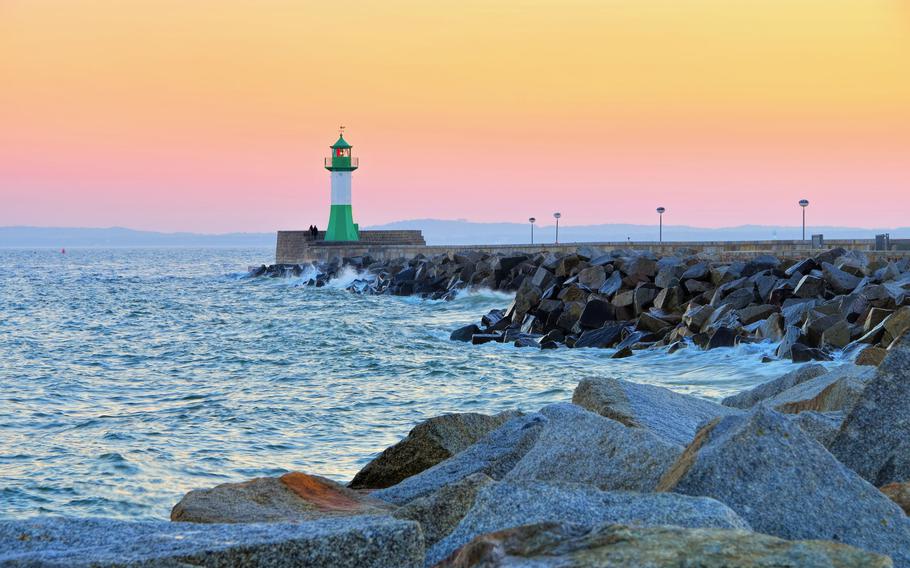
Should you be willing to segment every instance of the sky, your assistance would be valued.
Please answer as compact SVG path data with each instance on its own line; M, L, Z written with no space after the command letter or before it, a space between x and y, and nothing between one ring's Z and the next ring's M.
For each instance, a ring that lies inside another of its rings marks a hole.
M809 224L867 227L907 226L910 205L910 0L562 0L311 2L304 0L0 0L0 225L77 226L201 232L268 231L327 224L330 179L322 163L342 124L362 167L353 174L353 214L361 226L414 218L520 221L534 216L545 224L559 210L562 224L655 223L657 206L666 207L664 223L708 227L754 224L798 225L800 198L809 199Z

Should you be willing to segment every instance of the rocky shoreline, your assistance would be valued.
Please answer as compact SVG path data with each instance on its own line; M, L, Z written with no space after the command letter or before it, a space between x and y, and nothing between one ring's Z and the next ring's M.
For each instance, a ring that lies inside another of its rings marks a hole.
M610 378L586 378L577 386L570 401L548 405L532 413L511 411L492 416L470 413L442 415L417 424L403 440L379 453L346 485L302 471L190 491L173 507L170 523L40 518L0 523L0 566L328 566L476 567L507 566L751 566L910 567L910 332L891 342L880 365L827 367L807 362L783 376L717 402L654 386Z
M430 299L452 299L461 290L482 288L514 292L515 300L509 307L489 312L477 322L452 331L451 339L474 343L507 342L519 347L555 348L560 346L614 348L613 357L627 357L642 349L665 348L672 352L690 346L706 349L730 347L740 343L767 341L776 343L775 357L799 362L828 360L844 351L861 364L879 364L888 346L910 326L910 259L882 265L873 264L862 252L833 249L800 260L761 255L746 261L722 262L707 255L681 250L674 256L660 257L634 250L604 251L582 247L572 254L541 254L494 255L471 252L377 262L366 256L315 265L266 265L250 270L250 277L304 276L308 285L323 286L347 270L356 270L357 276L346 288L362 294L415 295Z

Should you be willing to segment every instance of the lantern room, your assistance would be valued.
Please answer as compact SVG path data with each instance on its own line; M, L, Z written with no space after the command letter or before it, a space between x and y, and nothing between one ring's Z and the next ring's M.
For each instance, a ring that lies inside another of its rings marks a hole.
M352 157L352 148L343 137L342 133L336 142L331 147L331 157L325 159L325 168L331 171L352 171L357 169L359 159Z

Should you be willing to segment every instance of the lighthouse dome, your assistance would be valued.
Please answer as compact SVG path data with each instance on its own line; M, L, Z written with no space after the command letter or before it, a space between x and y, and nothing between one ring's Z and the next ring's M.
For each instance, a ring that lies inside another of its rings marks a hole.
M330 148L335 149L349 149L352 147L348 142L344 140L343 135L340 135L339 138Z

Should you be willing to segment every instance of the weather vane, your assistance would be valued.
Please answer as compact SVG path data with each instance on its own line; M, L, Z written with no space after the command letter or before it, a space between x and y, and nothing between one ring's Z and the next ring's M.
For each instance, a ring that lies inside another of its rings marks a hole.
M341 136L343 136L343 132L345 128L344 124L339 127L340 135Z

